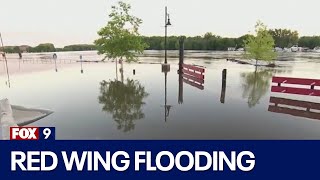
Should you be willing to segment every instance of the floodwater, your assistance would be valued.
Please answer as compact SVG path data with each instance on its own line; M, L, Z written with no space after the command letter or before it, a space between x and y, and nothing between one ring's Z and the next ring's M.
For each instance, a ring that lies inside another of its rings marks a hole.
M1 99L8 98L11 104L31 108L49 109L54 113L27 126L56 127L56 139L63 139L199 139L320 139L320 108L308 109L285 105L278 108L270 101L293 102L299 103L308 102L315 107L319 107L320 97L315 97L271 92L271 81L273 76L320 79L320 54L300 53L281 54L277 63L280 67L270 69L263 67L256 68L250 65L244 65L226 61L227 58L236 58L242 55L238 52L222 52L186 51L185 64L194 64L205 67L205 76L204 83L195 85L185 80L177 73L179 69L177 51L169 51L170 73L161 73L161 63L164 59L161 51L149 51L139 59L139 63L124 63L124 72L117 70L114 62L99 63L91 62L82 63L83 73L81 73L81 63L76 62L81 54L84 61L100 61L103 57L98 55L94 52L71 52L57 53L58 59L55 64L51 58L53 53L37 54L24 54L24 61L16 59L16 55L8 55L10 77L10 87L5 69L0 67L1 71L0 82ZM225 82L223 78L224 68L226 73Z

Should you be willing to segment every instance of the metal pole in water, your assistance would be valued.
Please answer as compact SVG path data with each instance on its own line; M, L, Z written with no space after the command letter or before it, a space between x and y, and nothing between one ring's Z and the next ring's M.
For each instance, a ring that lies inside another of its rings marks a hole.
M55 60L55 70L57 73L58 70L57 69L56 58Z
M4 46L2 36L0 32L0 37L2 46L4 53L3 51L4 55L4 56L6 68L7 75L9 88L10 88L10 79L8 67L6 56Z
M81 73L83 73L82 58L82 55L80 55L80 59L81 67Z
M5 72L6 68L5 62L3 59L3 65L4 70ZM3 58L4 59L5 55L3 51L3 54L1 54Z
M56 62L57 56L55 52L53 55L53 58L55 62L55 71L58 72L57 67L57 63Z
M20 70L20 64L23 57L22 58L22 54L20 50L19 51L19 72Z
M165 50L165 64L167 64L167 15L168 17L167 12L167 7L165 7L165 46L164 44L165 48L164 46Z

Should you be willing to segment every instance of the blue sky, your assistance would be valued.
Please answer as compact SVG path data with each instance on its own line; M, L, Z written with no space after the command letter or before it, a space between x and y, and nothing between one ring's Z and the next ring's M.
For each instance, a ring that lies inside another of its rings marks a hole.
M144 35L163 35L164 31L163 27L164 21L164 6L167 5L171 16L173 26L169 30L169 35L185 35L189 36L198 35L202 35L206 32L211 32L218 35L232 37L237 37L247 33L253 30L255 22L260 19L271 28L288 28L298 30L301 35L320 35L319 11L320 3L318 0L223 0L142 0L123 0L132 4L132 10L133 14L143 19L144 23L142 24L140 32ZM0 31L3 35L5 45L19 45L23 44L36 45L40 43L49 42L54 43L58 48L68 44L87 43L92 43L97 38L96 31L106 23L111 4L116 4L117 0L1 0L0 13Z

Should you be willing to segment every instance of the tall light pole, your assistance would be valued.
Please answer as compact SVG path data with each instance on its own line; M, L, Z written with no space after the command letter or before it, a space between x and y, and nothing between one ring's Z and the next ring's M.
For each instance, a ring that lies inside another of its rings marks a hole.
M3 55L5 62L5 64L7 75L8 80L7 80L9 88L10 88L10 78L9 73L7 60L4 46L2 36L0 32L0 38L3 51Z
M167 11L167 5L165 8L165 48L164 46L165 50L165 64L167 64L167 27L171 25L170 21L170 17Z

